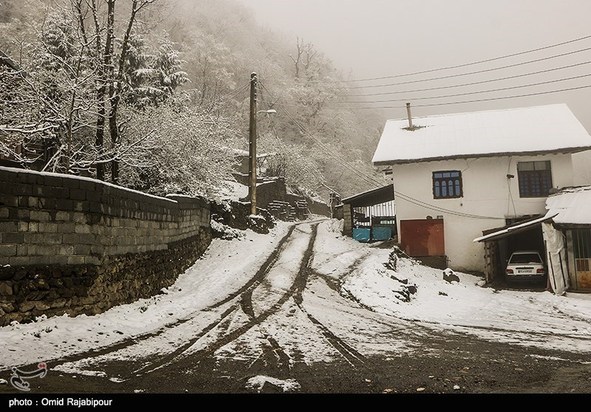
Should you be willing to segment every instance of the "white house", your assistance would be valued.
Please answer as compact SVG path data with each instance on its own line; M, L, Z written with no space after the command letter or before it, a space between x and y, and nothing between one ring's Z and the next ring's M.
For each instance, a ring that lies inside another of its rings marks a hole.
M391 166L394 184L398 237L403 249L413 257L444 257L446 265L456 270L484 272L484 244L472 241L489 230L503 227L519 221L544 215L546 199L551 190L573 185L572 154L591 149L591 136L564 103L541 106L432 116L420 118L387 121L373 158L374 166ZM544 248L541 233L534 240L515 239L506 248L529 247Z

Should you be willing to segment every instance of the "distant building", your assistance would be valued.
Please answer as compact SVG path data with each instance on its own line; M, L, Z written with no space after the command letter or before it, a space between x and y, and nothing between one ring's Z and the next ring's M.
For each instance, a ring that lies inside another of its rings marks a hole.
M365 242L369 242L373 240L388 240L396 237L396 216L394 198L394 193L392 185L388 185L383 187L377 188L342 199L341 213L343 220L343 234L350 236L359 241Z

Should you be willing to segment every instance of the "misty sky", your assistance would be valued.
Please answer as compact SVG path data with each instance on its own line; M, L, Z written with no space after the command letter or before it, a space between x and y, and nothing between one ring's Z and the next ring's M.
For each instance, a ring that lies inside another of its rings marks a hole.
M258 21L263 26L282 33L295 44L296 35L313 43L351 80L397 75L469 63L545 47L591 35L591 0L305 0L237 0L253 10ZM427 74L362 82L355 85L372 86L364 89L355 89L355 102L362 100L375 103L351 103L362 110L374 107L386 107L386 117L399 118L405 117L404 100L410 100L416 116L444 113L517 107L566 102L586 128L591 132L591 87L571 91L508 99L507 96L549 92L555 90L591 86L591 63L591 42L591 37L579 41L518 56L450 70L435 71ZM497 100L465 104L449 104L453 102L492 98ZM446 79L424 80L446 76L452 76ZM493 89L506 89L493 92L482 92ZM516 65L510 68L496 69L508 65ZM404 85L398 84L405 81L415 81ZM414 92L425 88L434 90ZM482 71L477 74L466 74L474 71ZM441 95L454 97L433 98ZM419 107L431 104L438 106ZM523 63L532 60L540 62Z

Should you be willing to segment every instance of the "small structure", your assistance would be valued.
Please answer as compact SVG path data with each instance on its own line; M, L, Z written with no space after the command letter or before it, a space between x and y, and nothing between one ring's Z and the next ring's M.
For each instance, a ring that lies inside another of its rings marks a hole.
M343 233L356 239L363 242L368 242L372 240L388 240L396 236L396 222L394 198L394 189L392 185L382 187L358 194L342 199L343 208Z
M498 250L494 244L510 235L542 227L544 245L542 249L545 253L548 276L548 288L557 294L562 294L567 290L584 291L591 292L591 186L564 188L549 196L546 201L546 214L538 218L522 223L502 228L474 239L474 242L484 242L487 250ZM492 268L485 273L490 280L495 278L504 265L498 254L489 252L485 256L487 267Z
M249 152L245 150L228 148L228 152L233 156L236 162L235 171L238 174L246 178L248 177L249 169ZM257 165L257 176L262 176L266 175L267 170L269 166L269 159L277 155L274 153L262 153L257 155L256 163Z
M512 225L545 216L545 200L551 191L574 185L572 154L591 150L591 137L566 104L548 105L513 109L449 114L411 119L409 109L409 119L387 121L373 158L373 166L391 168L396 195L396 211L399 241L403 250L411 256L424 260L440 259L453 270L484 273L483 244L472 240L488 230L497 231ZM517 248L543 249L542 233L539 226L528 233L520 232L518 236L511 236L497 244L502 250L488 252L509 254Z

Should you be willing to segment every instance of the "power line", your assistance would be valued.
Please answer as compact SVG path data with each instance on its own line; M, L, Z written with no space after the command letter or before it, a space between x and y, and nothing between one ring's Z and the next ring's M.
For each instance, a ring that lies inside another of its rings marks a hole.
M404 99L377 100L371 101L343 101L337 103L354 104L368 104L379 103L396 102L407 101L428 100L444 98L456 97L486 93L496 92L536 86L550 84L572 80L578 79L591 76L591 73L577 76L540 82L494 89L484 90L454 94L443 95L428 97L411 97Z
M548 91L525 94L491 98L457 101L438 103L413 105L413 107L433 107L453 105L470 103L474 103L492 101L505 100L510 99L543 95L578 90L591 87L591 84L581 86ZM349 109L361 110L372 109L372 110L379 109L404 109L406 106L374 106L372 107L350 107Z
M363 89L392 86L395 86L433 81L459 77L490 72L535 63L576 54L591 50L591 46L587 48L582 49L550 56L507 65L491 68L462 73L417 80L415 80L384 84L351 87L348 89Z
M384 182L381 182L372 176L350 165L344 157L337 153L331 151L302 125L291 113L284 109L284 112L298 127L305 134L312 138L323 151L328 155L342 161L342 166L353 172L358 177L367 183L376 185L376 188L384 186ZM480 219L495 220L502 219L499 217L495 217L471 214L467 213L459 212L427 203L395 190L394 191L396 196L409 202L425 208L431 210L449 214L462 217ZM271 94L263 84L262 86L270 94Z
M452 210L436 206L419 200L411 197L402 193L398 191L394 190L395 196L397 196L408 202L431 210L445 213L461 217L471 218L478 219L493 220L504 219L501 217L496 217L480 215L459 212Z
M523 55L561 46L577 42L591 38L591 35L585 36L562 42L537 48L500 56L461 64L447 66L436 68L413 72L395 75L360 79L349 80L345 82L356 82L380 80L398 78L430 73L440 71L461 68L475 65Z
M349 165L348 160L343 157L338 153L333 151L306 129L306 127L299 122L292 113L284 109L284 112L288 117L300 130L304 134L311 138L324 153L341 161L343 166L355 173L355 175L363 180L367 183L380 187L383 186L383 182L380 182L372 176L365 173ZM266 90L269 95L272 95L267 88L262 83L262 87Z
M386 92L362 94L356 94L348 95L348 97L366 97L381 96L395 94L411 93L447 89L476 85L501 81L508 80L556 71L580 66L590 64L591 61L587 61L564 66L548 69L516 75L467 83L445 86L399 91Z
M237 89L232 93L223 97L228 98L226 99L231 99L235 97L239 94L248 90L250 86L250 83L246 83L241 87ZM245 98L247 97L249 96L245 96Z

